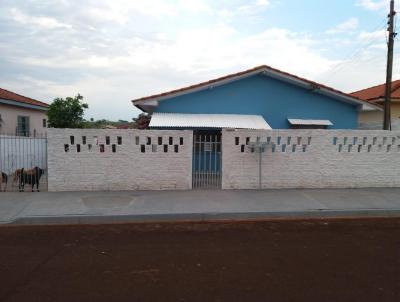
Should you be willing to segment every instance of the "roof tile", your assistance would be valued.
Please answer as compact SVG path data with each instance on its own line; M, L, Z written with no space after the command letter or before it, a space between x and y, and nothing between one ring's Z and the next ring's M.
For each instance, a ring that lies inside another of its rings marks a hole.
M383 84L379 85L368 88L358 91L351 93L351 95L363 100L371 102L377 101L385 97L385 85L387 84ZM392 95L391 93L392 98L396 99L400 99L400 80L397 80L392 82Z
M240 72L231 74L218 78L197 84L182 88L173 90L166 92L152 95L133 100L131 101L135 104L141 101L146 101L164 97L178 93L183 92L189 91L193 89L200 88L226 80L232 79L240 76L259 71L267 70L287 76L307 83L314 87L319 88L323 88L332 92L342 95L342 96L357 99L360 101L364 101L356 96L348 94L344 92L327 86L289 73L274 68L267 65L263 65L250 69Z
M0 88L0 98L3 99L19 102L21 103L33 105L47 108L49 105L43 102L30 98L26 97L10 91Z

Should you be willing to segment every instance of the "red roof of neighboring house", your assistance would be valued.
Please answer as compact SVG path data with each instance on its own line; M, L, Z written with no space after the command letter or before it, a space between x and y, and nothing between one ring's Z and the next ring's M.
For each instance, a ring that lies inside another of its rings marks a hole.
M385 97L385 85L387 84L382 84L380 85L379 85L368 88L358 91L351 93L351 95L364 100L367 101L372 102L377 101ZM400 80L397 80L392 82L392 93L391 95L393 99L400 99Z
M338 90L316 82L308 80L304 78L282 71L271 67L267 65L262 65L254 68L250 69L240 72L231 74L215 79L204 82L186 87L159 94L155 94L150 96L140 98L132 101L135 105L138 102L152 100L152 99L163 98L179 93L183 92L187 92L194 89L205 87L209 85L215 84L220 82L249 74L266 71L267 72L269 71L284 76L307 83L317 89L322 88L329 91L340 95L343 97L347 97L355 100L356 101L365 102L365 101L357 97Z
M9 100L26 104L38 106L43 107L49 107L49 105L43 102L30 98L23 96L7 90L0 88L0 99L2 99Z

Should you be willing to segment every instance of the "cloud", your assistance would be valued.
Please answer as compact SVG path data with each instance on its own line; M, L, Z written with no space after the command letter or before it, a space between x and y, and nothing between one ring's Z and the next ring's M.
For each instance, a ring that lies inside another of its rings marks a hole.
M131 105L129 101L134 98L195 83L233 72L263 64L268 64L304 76L312 77L328 69L334 63L319 54L316 42L306 35L279 28L269 28L244 36L232 25L219 21L205 25L183 28L174 32L158 31L143 33L142 28L131 29L133 22L131 18L126 19L126 25L122 26L115 20L94 20L86 17L87 12L78 11L76 15L67 21L77 29L62 35L54 34L50 28L47 34L29 35L25 32L20 34L23 42L13 42L5 52L7 63L16 71L12 81L0 79L12 89L19 91L26 89L28 95L45 100L50 100L59 96L73 95L79 92L85 96L90 106L88 116L98 118L127 119L139 113ZM115 26L97 22L113 22ZM25 43L31 44L29 48L24 47ZM204 8L195 9L203 11L208 9ZM111 111L110 101L113 105Z
M389 8L389 1L385 0L357 0L356 4L359 6L364 8L368 10L376 11L381 10L385 8Z
M382 42L383 39L384 41L387 34L387 31L385 30L378 30L376 31L369 32L365 31L361 31L358 36L358 39L362 41L374 41L381 40L378 42Z
M71 29L72 25L60 22L54 18L49 17L45 16L35 17L37 16L30 16L21 12L21 11L16 8L12 8L11 11L11 17L17 22L23 24L33 25L46 29L53 29L62 28Z
M230 11L230 17L235 16L245 15L252 16L260 14L261 11L263 11L270 6L270 2L267 0L256 0L254 1L250 1L243 4L239 5Z
M333 28L327 31L328 34L333 34L342 33L351 32L355 30L359 27L359 20L356 18L354 17L349 19L344 22L339 24Z
M201 0L180 0L178 5L182 10L187 11L199 13L200 12L212 13L213 12L213 8L205 1Z
M116 119L129 119L139 113L131 104L131 99L196 83L263 64L269 65L308 78L316 80L327 74L340 60L333 55L337 49L353 46L360 41L366 43L378 37L378 32L359 32L350 39L326 34L327 43L322 37L286 28L268 26L263 23L241 30L254 18L258 18L273 5L274 1L242 0L217 1L205 0L173 0L169 1L153 0L144 1L134 0L88 0L84 1L66 0L42 0L40 7L24 0L0 2L0 10L14 13L0 15L2 30L0 34L0 46L2 50L0 81L7 88L45 101L81 93L90 106L87 117ZM360 59L371 59L372 64L365 60L353 70L344 73L326 82L342 89L350 88L355 85L354 77L365 79L363 72L376 80L381 71L376 57L385 52L373 46ZM336 30L355 28L354 22L337 26ZM355 64L349 63L345 68L350 69Z
M252 14L256 12L257 12L258 9L262 9L268 7L270 4L268 0L258 0L251 2L248 4L244 4L246 5L239 6L238 10L247 13Z

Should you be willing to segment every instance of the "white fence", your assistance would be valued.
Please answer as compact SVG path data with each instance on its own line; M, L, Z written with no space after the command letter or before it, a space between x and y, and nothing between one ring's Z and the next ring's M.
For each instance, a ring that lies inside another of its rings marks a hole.
M222 136L223 148L222 152L223 156L222 185L223 189L259 189L261 180L261 188L343 188L376 187L400 187L400 131L360 131L288 130L253 131L240 130L242 131L224 131ZM258 140L265 143L265 150L261 154L257 153L257 148L252 148L250 143Z
M163 131L141 130L109 130L87 129L48 129L48 136L48 157L49 191L64 191L127 190L191 189L192 183L192 142L193 138L192 131Z
M70 129L49 129L47 138L32 138L0 136L0 170L9 175L19 168L31 169L36 166L46 170L48 162L48 185L50 191L136 190L192 189L192 172L197 170L193 162L193 131ZM347 131L313 130L271 130L263 131L241 130L223 130L222 135L222 189L319 188L399 187L400 187L400 131L381 131L369 130ZM258 153L256 141L264 144L263 152Z

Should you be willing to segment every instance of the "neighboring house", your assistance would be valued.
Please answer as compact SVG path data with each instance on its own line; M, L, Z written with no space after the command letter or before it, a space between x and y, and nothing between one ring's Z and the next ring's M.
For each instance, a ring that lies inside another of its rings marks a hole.
M47 117L46 113L48 109L49 105L43 102L32 99L1 88L0 89L0 133L4 134L26 136L34 136L37 134L42 134L46 132L47 124Z
M135 106L148 113L153 113L150 128L218 129L225 128L276 129L302 128L343 129L357 129L359 113L366 110L382 110L378 105L368 103L355 97L340 91L264 65L255 68L188 87L137 99L132 101Z
M385 88L386 84L383 84L375 86L351 93L351 95L364 100L372 104L381 106L383 109L385 94ZM391 114L392 128L400 131L400 80L392 81L391 106ZM360 115L360 124L361 128L370 129L382 129L383 125L383 112L365 112Z

